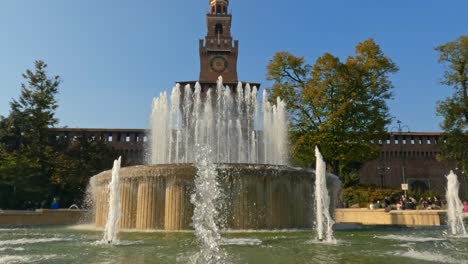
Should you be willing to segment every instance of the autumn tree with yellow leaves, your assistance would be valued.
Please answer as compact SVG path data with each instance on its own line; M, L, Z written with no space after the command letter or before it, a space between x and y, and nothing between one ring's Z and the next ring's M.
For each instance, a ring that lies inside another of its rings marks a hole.
M273 85L269 89L269 94L271 101L280 96L286 103L289 111L291 148L293 161L296 165L312 167L315 159L314 154L314 145L319 147L329 167L333 172L341 177L346 185L356 181L357 170L367 161L376 158L378 154L378 142L385 136L385 129L391 120L388 109L387 100L392 98L392 84L388 76L398 71L396 64L385 55L372 38L356 45L354 56L350 56L343 62L336 56L326 53L317 59L314 65L307 64L303 57L298 57L288 52L283 51L276 53L267 66L267 79L273 81Z

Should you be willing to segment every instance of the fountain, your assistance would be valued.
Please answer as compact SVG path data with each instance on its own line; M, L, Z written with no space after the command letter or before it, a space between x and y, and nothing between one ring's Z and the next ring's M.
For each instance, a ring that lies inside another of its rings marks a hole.
M174 230L184 230L193 229L192 220L194 209L189 196L194 193L197 170L195 145L208 145L212 151L210 156L216 165L219 187L225 198L225 209L222 217L226 219L224 227L228 229L267 229L307 229L312 227L313 217L313 191L314 173L310 170L287 166L288 162L288 149L286 108L284 102L278 98L275 105L270 103L264 91L261 106L257 100L257 87L240 83L234 88L224 85L221 76L214 86L195 84L193 88L189 85L175 85L169 98L165 92L153 100L153 110L151 116L151 131L148 161L150 165L122 168L120 172L121 182L121 213L120 228L145 230L149 229ZM107 210L107 187L111 174L109 170L92 177L96 208L95 212L96 226L103 226L106 221ZM326 183L329 187L337 185L338 178L327 175Z
M118 224L120 217L120 178L119 173L121 165L121 156L118 159L114 161L112 172L112 176L111 180L109 184L109 201L108 205L109 207L107 221L104 231L104 235L102 241L109 244L118 242L118 237L117 237L119 230Z
M261 100L257 100L259 86L237 83L237 60L239 53L239 42L231 37L231 17L228 0L209 0L210 8L206 18L208 33L205 39L200 41L200 83L186 82L176 85L170 94L163 93L153 101L149 152L146 165L120 168L120 159L114 163L114 169L100 173L91 179L89 188L93 202L95 226L106 229L106 234L100 243L89 243L100 239L101 233L66 227L46 227L28 226L27 229L14 227L0 228L0 263L177 263L371 263L435 263L465 263L468 258L468 244L465 239L453 239L444 235L445 230L371 227L362 228L357 235L351 231L331 232L332 221L328 210L333 207L340 184L337 177L326 173L322 157L317 150L317 171L288 166L287 117L284 103L278 98L273 105L264 91ZM316 210L317 239L334 242L334 236L344 242L342 247L326 246L322 243L310 243L310 230L313 225ZM220 230L264 230L293 229L293 232L225 232L221 242ZM117 231L124 229L143 231L120 234L121 243L117 239ZM154 230L194 230L195 236L190 232L150 232ZM216 84L216 74L223 74L227 81L225 86L221 77ZM316 182L316 200L314 208L314 182ZM452 211L457 212L459 206L452 203ZM449 184L450 190L459 188ZM309 229L302 233L295 229ZM117 246L106 246L110 242ZM449 191L449 196L457 192Z
M316 162L315 185L315 192L316 214L316 225L317 239L320 241L330 242L334 242L333 233L332 229L334 222L330 214L330 198L327 187L326 182L326 165L323 159L323 157L318 148L319 147L315 147Z
M173 88L169 101L165 91L153 100L153 110L151 116L151 143L149 164L163 164L186 163L194 162L195 158L193 145L206 144L212 147L214 160L217 163L241 163L287 165L287 152L288 154L286 111L284 102L278 98L276 105L272 105L267 99L267 95L264 90L261 111L263 118L263 134L255 127L259 112L259 107L257 101L257 88L239 83L235 89L223 85L222 77L219 77L216 87L204 91L199 83L195 84L194 90L187 84L183 89L178 85Z
M449 175L446 176L447 180L447 188L446 192L447 206L447 213L449 229L451 235L456 236L468 236L466 231L463 220L463 205L458 195L459 193L459 182L456 174L452 171L450 171Z

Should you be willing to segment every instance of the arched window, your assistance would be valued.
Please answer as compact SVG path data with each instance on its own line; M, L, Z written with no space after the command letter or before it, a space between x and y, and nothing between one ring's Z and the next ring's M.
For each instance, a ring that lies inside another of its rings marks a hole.
M215 25L215 32L217 36L218 34L221 35L223 34L223 28L222 24L219 23Z
M215 8L216 7L212 6L211 11L212 14L216 13L215 12Z
M227 14L227 8L225 5L223 8L223 13L226 14Z
M217 8L217 12L218 14L221 13L221 6L219 5L218 4L216 10Z

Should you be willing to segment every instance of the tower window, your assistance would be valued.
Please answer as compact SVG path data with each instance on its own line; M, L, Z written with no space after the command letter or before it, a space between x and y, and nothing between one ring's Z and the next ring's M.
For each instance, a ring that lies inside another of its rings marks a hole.
M226 14L227 14L227 8L225 5L223 8L223 13Z
M211 8L211 13L213 13L214 15L215 11L215 7L213 5Z
M222 24L219 23L215 25L215 32L218 36L218 34L221 35L223 34L223 28Z
M219 5L218 4L216 9L218 10L216 10L219 15L221 12L221 6Z

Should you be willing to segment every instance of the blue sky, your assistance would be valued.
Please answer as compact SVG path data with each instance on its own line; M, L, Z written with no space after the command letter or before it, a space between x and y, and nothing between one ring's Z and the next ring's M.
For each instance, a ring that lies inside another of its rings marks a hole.
M208 9L208 0L163 1L159 0L82 0L78 1L48 0L5 0L0 2L0 115L8 115L10 99L18 97L22 80L21 73L32 67L34 60L43 59L49 64L49 73L61 75L63 82L60 87L58 116L61 126L78 127L132 128L147 128L152 97L172 87L175 81L195 80L199 73L198 40L206 34L205 16ZM395 0L391 1L361 0L298 0L294 1L232 0L229 8L233 16L233 37L240 40L240 52L238 65L239 79L261 82L263 87L268 86L265 77L267 63L277 51L286 50L306 58L311 65L322 53L329 52L343 59L353 54L355 45L368 38L374 38L384 51L399 66L400 71L392 77L395 97L389 104L392 116L400 120L413 131L438 131L441 119L435 113L436 102L450 95L452 90L439 84L444 68L438 64L434 47L468 33L468 0Z

